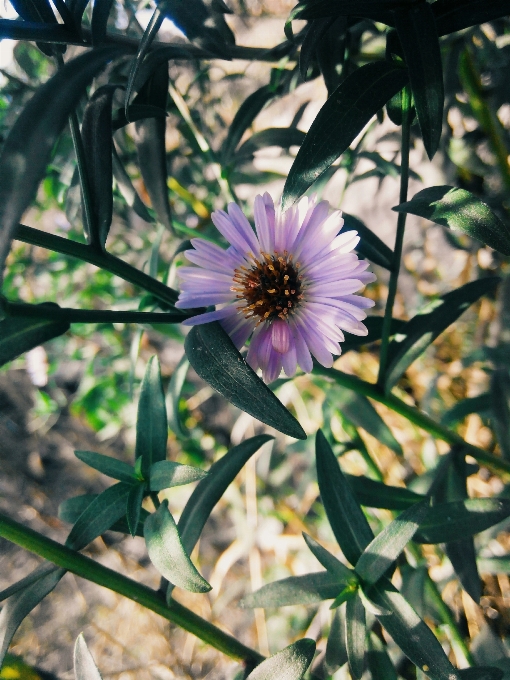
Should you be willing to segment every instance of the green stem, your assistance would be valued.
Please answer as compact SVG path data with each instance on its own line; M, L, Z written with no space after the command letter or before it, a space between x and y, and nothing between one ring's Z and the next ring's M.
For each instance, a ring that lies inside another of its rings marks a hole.
M46 319L50 321L61 321L71 323L134 323L163 324L180 323L188 316L179 312L170 313L100 310L87 310L64 308L52 305L35 305L13 302L0 298L0 304L7 316L16 317L28 317Z
M173 307L179 294L173 289L108 253L95 251L86 245L20 224L14 234L14 238L23 242L38 246L85 261L111 273L145 290L164 303Z
M397 228L392 265L389 283L388 294L383 323L378 382L381 386L384 382L387 363L393 311L397 288L405 229L406 213L398 213ZM409 170L410 129L411 115L411 92L407 85L402 92L402 136L400 186L399 203L401 204L407 201Z
M347 374L335 369L323 367L317 364L314 367L314 373L319 374L332 379L337 383L357 393L368 397L388 407L420 428L439 439L444 441L453 446L455 445L463 447L464 451L493 471L510 475L510 462L495 456L476 446L465 442L461 436L442 425L415 407L411 406L392 394L385 394L384 390L378 385L366 382L355 376Z
M0 536L26 549L81 577L120 594L138 603L184 629L228 656L251 665L259 663L264 659L258 652L244 645L236 639L174 600L169 604L155 591L126 577L59 543L41 535L0 513Z

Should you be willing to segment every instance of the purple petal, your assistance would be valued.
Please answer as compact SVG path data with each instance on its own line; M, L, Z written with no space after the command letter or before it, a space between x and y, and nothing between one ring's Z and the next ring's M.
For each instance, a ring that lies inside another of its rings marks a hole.
M240 208L236 203L232 202L228 204L228 214L231 220L242 235L249 247L247 252L251 251L255 255L259 254L260 246L255 234L248 220Z
M280 319L276 319L272 324L272 345L275 351L279 352L281 354L285 354L289 349L291 335L288 323Z
M326 347L326 338L316 333L312 327L308 323L302 322L299 329L312 355L325 367L331 367L333 364L333 359L332 354Z
M295 322L291 321L290 324L296 349L296 354L297 362L304 372L309 373L313 370L313 363L311 355L307 345L300 331Z
M228 214L221 210L212 213L211 218L214 224L218 230L233 247L241 254L245 254L251 252L252 248L250 244L250 240L246 238L244 230L240 230L235 222L230 218Z
M297 354L295 341L292 335L290 342L288 350L286 353L281 355L282 365L284 371L287 377L292 378L296 372L297 366Z
M274 230L270 229L266 207L262 196L259 195L255 197L254 206L254 220L259 242L260 242L261 251L269 254L273 254L275 248L274 237Z
M219 293L206 294L200 295L189 295L181 294L181 295L175 306L181 309L194 308L232 302L233 294Z
M263 373L263 378L266 383L270 383L278 378L281 372L282 368L282 355L271 348L268 360L266 364L262 369Z
M231 316L235 316L238 312L233 304L212 312L207 312L190 318L183 321L183 325L189 326L200 325L214 321L223 320Z

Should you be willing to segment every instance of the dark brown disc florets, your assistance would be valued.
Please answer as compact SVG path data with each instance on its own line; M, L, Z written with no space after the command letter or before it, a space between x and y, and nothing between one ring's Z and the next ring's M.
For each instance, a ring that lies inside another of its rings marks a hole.
M282 256L276 252L272 255L263 252L261 260L253 259L252 267L244 266L235 270L233 291L237 293L236 298L247 303L239 308L247 317L260 316L259 323L264 320L271 320L277 318L285 319L295 311L303 297L302 290L302 277L299 273L300 263L292 263L292 256L285 252Z

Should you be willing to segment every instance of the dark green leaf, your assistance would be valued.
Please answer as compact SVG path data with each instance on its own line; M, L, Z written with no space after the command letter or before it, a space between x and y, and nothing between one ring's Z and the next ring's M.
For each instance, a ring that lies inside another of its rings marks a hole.
M374 263L387 269L391 270L393 259L393 253L390 248L380 240L378 236L356 217L347 213L343 212L344 222L344 231L350 230L351 228L357 231L360 237L360 241L356 249L360 255L367 258Z
M347 658L345 622L345 605L334 609L330 631L328 636L324 663L326 672L331 676L339 668L347 662Z
M404 510L414 505L421 500L423 500L423 495L414 492L403 487L397 487L388 485L363 476L345 475L359 503L362 505L375 508L383 508L391 510Z
M499 368L492 373L491 380L491 400L493 419L493 426L502 454L506 459L510 458L510 375L508 369L504 368Z
M83 512L99 494L83 494L78 496L67 499L60 504L58 510L58 515L59 519L67 523L74 524L78 518Z
M459 670L460 678L462 680L501 680L505 674L503 669L492 667L474 667Z
M457 540L460 536L467 537L485 530L510 516L510 500L494 498L475 498L462 501L435 504L429 511L425 520L421 523L419 531L414 535L414 540L421 543L444 543Z
M167 165L165 141L166 129L166 117L156 117L139 120L135 126L135 134L134 138L137 149L140 170L154 210L160 223L164 225L168 230L172 231L172 219L167 182ZM169 81L168 64L164 63L157 67L144 85L135 101L136 105L145 105L157 107L162 111L166 111Z
M135 480L135 474L133 466L117 459L90 451L75 451L75 456L87 465L116 480L133 483Z
M428 498L407 509L387 526L383 531L378 534L366 548L355 566L356 573L360 576L365 583L372 584L379 580L397 558L414 535L418 529L420 524L427 514L430 506L430 501Z
M91 26L92 38L92 44L95 46L101 44L106 39L108 20L113 3L113 0L102 0L99 2L94 2L92 14Z
M124 108L116 111L112 118L112 128L114 132L128 125L129 123L148 118L159 118L166 119L166 111L158 107L149 105L138 104L134 104L130 105L128 111L128 118L126 117L126 113Z
M456 230L461 231L506 255L510 255L510 228L498 218L488 205L466 190L448 186L437 186L422 190L415 195L412 200L395 207L395 211L409 213L423 217L443 226Z
M126 513L127 500L131 489L131 485L123 482L119 482L98 495L87 507L79 517L73 527L66 541L66 545L76 550L80 550L107 530Z
M199 538L203 528L211 512L230 484L241 470L252 455L259 450L261 446L273 438L268 435L259 435L246 440L229 450L226 454L211 466L207 476L196 487L185 506L178 523L178 527L184 548L189 555Z
M13 637L20 624L32 610L36 606L52 591L64 575L66 570L60 568L54 569L48 572L46 565L42 565L45 571L40 567L42 576L36 581L22 590L13 595L7 600L0 613L0 668Z
M428 626L424 623L405 599L388 581L385 585L381 581L370 589L370 593L376 604L391 612L390 614L377 616L380 622L407 657L433 680L460 680L458 672L449 661L444 652L441 645Z
M316 437L316 458L318 482L322 501L333 532L344 554L351 564L355 565L366 547L373 540L373 534L347 480L340 469L338 462L330 446L322 432L318 430Z
M113 169L113 173L120 192L129 207L143 220L148 223L153 223L154 221L151 215L135 189L129 176L116 151L115 147L113 147L112 159Z
M306 575L289 577L266 585L254 592L244 597L239 604L242 608L270 608L300 604L308 605L336 597L342 587L337 577L328 572L314 572Z
M468 415L472 413L478 413L487 415L490 410L490 404L491 396L489 392L485 392L475 397L469 397L455 403L453 407L444 412L441 418L441 424L445 425L449 427L463 420Z
M354 336L349 334L344 342L342 342L342 354L352 350L371 343L381 339L382 333L383 317L370 316L363 321L368 331L368 336ZM406 322L393 318L391 328L391 335L398 333L404 327Z
M156 355L149 359L142 383L138 407L136 430L136 445L135 454L136 458L142 457L142 475L148 480L151 466L156 462L166 460L168 430L165 400L161 377L159 360Z
M436 20L437 28L439 35L444 35L480 24L492 21L508 14L508 5L507 0L439 0L432 5Z
M365 609L358 593L347 601L346 610L346 646L350 673L354 680L359 680L363 674L364 667L366 640L366 626Z
M466 309L484 295L493 293L501 280L497 277L491 277L471 282L431 302L418 314L406 323L389 345L387 369L385 377L385 388L389 391L407 369L447 327L457 320Z
M346 0L340 3L336 0L303 0L294 9L291 14L291 18L298 19L313 19L327 16L348 15L361 17L392 25L393 21L393 16L390 10L395 8L402 4L401 0Z
M38 185L44 174L55 141L66 123L69 114L75 107L88 83L104 66L107 62L126 53L130 49L123 46L108 46L89 51L69 61L47 82L38 89L28 102L11 129L3 146L0 158L0 268L1 270L10 247L11 239L23 213L35 197Z
M295 128L290 127L288 128L270 128L255 133L245 142L241 146L235 153L234 162L241 162L252 157L255 152L266 147L276 146L287 149L291 146L300 146L305 136L305 133Z
M414 3L409 9L399 9L394 12L395 23L403 50L407 67L417 115L421 130L425 148L430 159L434 156L439 144L442 129L444 98L443 74L439 41L433 12L430 5L425 2Z
M208 473L198 468L181 464L171 461L160 461L153 464L150 470L150 490L157 492L170 487L187 484L207 477Z
M301 680L314 657L316 645L314 640L304 638L290 645L283 650L274 655L260 664L247 676L246 680Z
M208 5L202 0L188 0L184 3L179 0L157 0L159 10L174 23L186 36L190 40L217 57L229 59L230 55L229 46L234 45L235 41L234 35L225 21L222 11L215 11L213 4Z
M347 584L356 579L354 572L349 569L333 555L307 534L303 532L303 536L308 547L324 568L338 579L339 583Z
M335 17L325 17L327 18L318 19L310 21L307 30L306 34L301 47L299 59L299 66L301 77L306 82L308 69L312 61L319 43L324 35L335 21Z
M15 20L4 19L0 19L0 40L5 38L14 40L35 41L39 43L43 42L64 44L76 42L76 35L66 26L62 24L48 24Z
M292 437L299 439L306 439L306 434L299 423L248 365L218 322L193 326L185 341L185 350L190 363L197 373L202 378L234 405L266 424Z
M145 57L164 20L164 15L157 7L154 11L139 43L136 57L132 62L128 78L125 97L125 109L126 117L128 117L129 107L134 89ZM143 82L147 79L152 72L151 70Z
M235 151L245 132L251 125L255 118L269 101L275 97L276 93L268 86L264 86L259 89L247 97L237 112L232 123L229 127L227 136L223 144L222 151L223 164L228 165L231 161Z
M326 102L315 119L298 153L289 173L284 189L282 200L283 210L296 202L299 198L332 164L349 146L370 120L384 104L406 84L408 76L405 69L386 61L381 61L360 67L342 82Z
M367 653L367 660L369 669L373 680L398 680L398 676L385 646L373 631L369 637L369 643Z
M167 393L167 408L169 429L180 439L185 439L188 435L187 431L181 420L179 409L179 403L182 391L190 364L185 354L175 369L171 377Z
M58 570L59 568L52 563L48 562L42 564L29 574L15 583L0 591L0 603L20 591L30 586L43 577L51 572Z
M134 538L137 534L142 508L142 504L146 490L146 486L145 482L139 482L139 483L132 485L130 492L127 499L126 518L130 534Z
M189 591L202 593L210 591L211 587L199 573L191 561L182 544L176 524L168 508L168 501L164 500L157 511L149 516L144 523L144 534L150 559L159 572L168 580L174 584Z
M451 563L458 578L464 589L476 603L479 603L481 595L481 583L477 568L476 553L473 539L453 541L449 542L444 545L444 550Z
M55 321L30 317L8 317L0 321L0 366L14 359L25 352L67 332L70 328L70 324L62 321Z
M75 680L102 680L101 675L87 646L82 633L77 637L74 649L74 668Z

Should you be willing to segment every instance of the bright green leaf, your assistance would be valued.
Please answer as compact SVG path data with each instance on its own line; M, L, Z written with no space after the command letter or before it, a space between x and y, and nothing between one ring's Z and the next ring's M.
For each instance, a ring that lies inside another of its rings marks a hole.
M170 487L187 484L196 481L200 480L207 476L207 472L198 468L181 464L171 461L160 461L151 465L150 474L150 489L157 492Z

